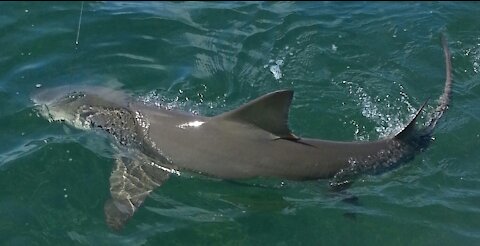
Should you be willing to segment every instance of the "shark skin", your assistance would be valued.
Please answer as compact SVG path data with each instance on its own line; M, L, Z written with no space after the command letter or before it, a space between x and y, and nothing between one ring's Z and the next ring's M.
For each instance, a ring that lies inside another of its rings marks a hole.
M149 105L134 100L124 92L101 87L83 86L71 87L67 86L43 90L34 95L33 99L41 114L51 121L62 121L77 128L97 130L111 137L113 144L119 153L115 158L115 166L110 179L110 188L111 198L105 204L104 209L108 226L116 230L121 229L152 191L167 181L170 175L179 175L185 170L225 179L245 179L257 177L274 177L293 180L332 179L331 186L339 186L350 183L355 175L367 172L380 172L410 160L417 153L429 144L436 124L448 107L450 100L452 80L450 54L446 40L442 37L446 68L446 76L444 90L438 101L438 105L424 127L417 127L415 123L426 103L421 106L413 118L402 131L393 136L375 141L342 142L298 137L291 132L288 126L288 114L294 91L286 90L275 91L260 97L234 110L212 117L199 116Z

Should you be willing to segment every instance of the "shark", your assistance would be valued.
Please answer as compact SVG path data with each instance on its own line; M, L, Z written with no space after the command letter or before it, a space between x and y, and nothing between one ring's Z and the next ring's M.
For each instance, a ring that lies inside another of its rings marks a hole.
M239 180L260 177L271 177L292 180L330 179L331 187L339 187L350 184L358 174L387 170L410 160L430 143L436 125L449 106L452 85L451 58L446 39L442 36L446 76L443 92L438 100L438 104L422 127L417 121L427 102L420 106L417 112L401 131L391 136L374 141L354 141L350 142L315 139L297 136L288 127L288 116L294 93L290 90L282 90L271 92L230 111L212 117L208 117L160 107L135 100L127 92L98 86L64 86L53 88L40 89L31 97L41 115L51 121L61 121L76 128L88 130L95 130L111 139L118 153L114 156L115 164L109 180L111 197L105 202L104 208L106 223L111 229L120 230L140 207L151 192L162 185L173 175L181 175L185 172L192 172L228 180Z

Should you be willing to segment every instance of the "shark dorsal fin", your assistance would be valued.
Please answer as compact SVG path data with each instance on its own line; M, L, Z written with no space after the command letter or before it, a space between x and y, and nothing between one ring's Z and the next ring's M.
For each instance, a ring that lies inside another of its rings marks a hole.
M421 113L426 105L428 101L428 98L417 111L415 115L406 127L394 137L397 139L405 139L413 133L415 129L415 125L418 118Z
M262 96L238 108L214 117L217 119L229 120L242 122L254 125L275 135L280 138L294 140L298 138L292 134L288 126L288 119L289 109L293 96L293 90L280 90L278 91L272 92Z

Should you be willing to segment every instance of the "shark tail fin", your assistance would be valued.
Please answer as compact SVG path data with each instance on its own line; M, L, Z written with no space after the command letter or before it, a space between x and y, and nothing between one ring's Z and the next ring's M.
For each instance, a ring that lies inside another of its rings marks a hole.
M447 40L443 34L441 38L444 52L445 60L445 81L444 90L442 94L438 100L438 104L435 110L430 118L430 120L424 130L428 134L432 133L436 125L447 109L448 109L450 102L452 87L452 74L451 55L449 50Z
M438 104L434 112L431 114L430 118L423 129L420 129L420 136L424 137L428 137L432 134L434 130L436 125L447 109L450 103L450 100L452 88L452 74L451 55L448 47L448 43L446 38L444 34L442 34L441 39L444 53L445 65L445 80L444 89L442 94L438 100ZM410 136L415 129L415 122L424 107L426 103L426 101L417 112L415 116L407 126L399 133L394 137L397 139L405 139Z

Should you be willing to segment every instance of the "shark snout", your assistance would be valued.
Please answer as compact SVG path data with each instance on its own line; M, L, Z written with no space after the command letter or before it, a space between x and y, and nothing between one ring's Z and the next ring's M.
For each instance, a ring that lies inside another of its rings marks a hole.
M70 86L63 86L61 87L45 89L41 89L37 91L34 92L31 97L35 105L51 105L57 102L73 91Z

